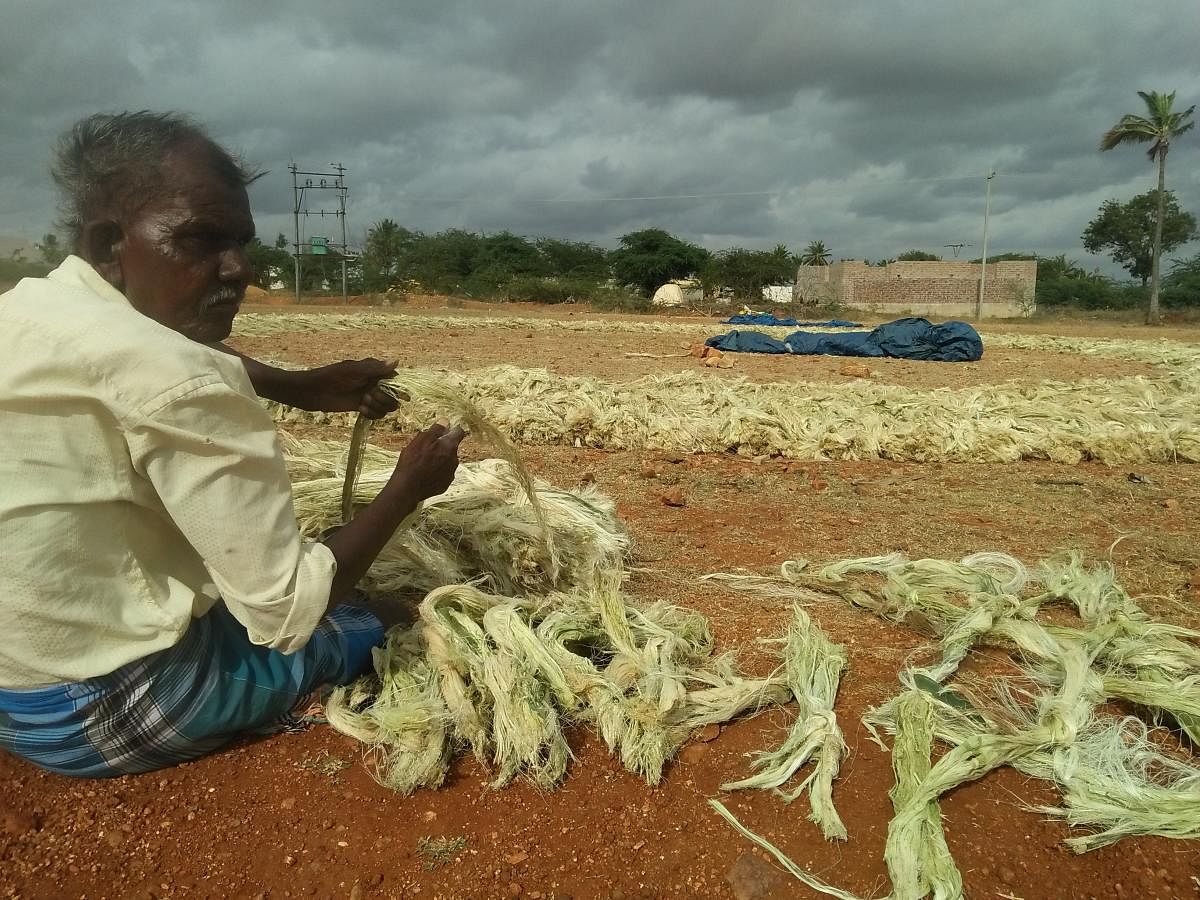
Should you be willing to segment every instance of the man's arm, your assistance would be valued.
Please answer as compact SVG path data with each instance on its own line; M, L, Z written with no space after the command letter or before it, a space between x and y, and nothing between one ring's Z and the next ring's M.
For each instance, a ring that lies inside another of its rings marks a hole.
M262 363L221 343L216 343L209 346L240 359L257 394L262 397L304 410L331 412L358 411L370 418L379 418L395 410L398 404L393 396L378 386L378 382L395 375L397 361L386 362L377 359L349 360L308 370L287 370Z
M297 527L291 488L274 431L256 400L222 383L203 383L186 390L164 405L154 404L129 430L126 437L135 470L147 477L179 532L199 555L228 609L247 629L252 641L288 653L303 646L328 608L346 599L400 523L421 501L444 491L453 479L462 430L434 426L418 435L403 452L384 490L350 522L319 546L302 540Z
M464 436L464 429L435 425L417 435L401 453L393 474L375 499L344 526L322 541L333 553L338 565L330 591L331 606L347 598L404 519L425 499L442 493L450 486L458 465L458 447Z

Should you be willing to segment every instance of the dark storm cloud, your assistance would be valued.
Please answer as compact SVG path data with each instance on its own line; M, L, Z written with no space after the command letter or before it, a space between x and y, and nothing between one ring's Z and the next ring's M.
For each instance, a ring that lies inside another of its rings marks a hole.
M51 225L54 199L45 174L49 144L73 120L96 109L175 108L193 112L221 139L272 173L251 190L260 232L268 237L291 226L290 161L315 169L339 160L350 170L352 237L385 215L426 232L458 227L613 242L626 231L657 225L712 247L790 245L821 239L840 257L879 257L981 239L984 173L994 168L991 248L1070 254L1093 266L1106 261L1083 254L1078 236L1105 198L1127 198L1153 186L1153 168L1135 148L1099 154L1098 137L1124 113L1140 111L1136 89L1178 90L1183 107L1200 99L1200 65L1193 51L1194 0L1169 0L1137 10L1114 0L841 4L771 0L722 5L671 0L561 4L512 0L257 4L219 0L108 6L80 14L75 4L21 1L0 38L0 188L0 232L36 238ZM1200 213L1200 136L1193 132L1171 150L1168 177L1184 207Z

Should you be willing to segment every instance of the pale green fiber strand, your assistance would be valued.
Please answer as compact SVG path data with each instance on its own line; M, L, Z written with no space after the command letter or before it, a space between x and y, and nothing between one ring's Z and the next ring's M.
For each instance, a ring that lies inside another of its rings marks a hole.
M708 804L741 835L771 854L790 874L811 888L823 894L844 900L860 900L857 896L844 891L821 881L798 866L775 846L748 829L717 799L709 799Z
M392 630L383 648L376 648L373 653L377 678L361 680L350 686L335 688L325 703L326 716L332 727L361 741L368 761L368 771L384 786L406 794L419 787L437 788L444 779L453 750L448 711L438 688L436 672L423 658L418 631Z
M899 895L922 896L925 853L941 858L928 804L953 787L1004 764L1058 785L1064 804L1056 813L1077 824L1099 826L1101 833L1070 839L1080 852L1130 833L1194 838L1200 823L1166 797L1171 790L1187 800L1200 784L1200 767L1166 755L1127 724L1117 733L1111 717L1095 711L1107 699L1121 699L1178 724L1194 742L1200 717L1200 658L1196 631L1153 621L1116 582L1110 566L1086 567L1076 554L1052 556L1032 571L1002 554L977 554L960 561L912 560L893 554L812 567L801 559L785 562L777 576L721 578L728 587L779 596L836 596L889 620L908 623L941 638L941 663L904 674L912 704L925 704L920 716L911 708L902 717L895 699L863 719L870 729L879 724L896 736L897 793L903 800L889 836L889 856ZM979 642L1009 649L1033 688L1015 692L1005 680L974 678L969 700L937 684L953 675L960 660ZM1045 603L1065 603L1079 614L1083 625L1042 624L1037 617ZM911 768L913 759L928 758L926 733L952 747L919 781ZM942 879L943 887L927 889L953 896L953 880Z
M1038 719L1033 727L1011 733L987 731L966 735L913 783L920 770L909 773L902 789L899 779L897 793L902 799L890 824L885 855L893 878L894 896L899 900L916 900L932 890L936 899L961 897L961 878L955 874L947 880L946 865L953 866L952 860L931 847L931 828L940 829L940 811L932 814L931 807L946 792L966 782L975 780L1002 765L1020 766L1022 758L1035 753L1050 757L1054 770L1062 775L1074 764L1076 738L1091 720L1093 709L1104 698L1099 676L1090 670L1090 660L1081 647L1065 647L1059 690L1043 694L1038 701ZM898 718L898 734L903 733L907 719ZM920 742L928 725L922 712ZM916 753L906 755L905 763L912 766ZM929 876L935 871L939 874L936 882Z
M694 730L708 725L725 723L747 712L756 712L764 708L787 704L792 698L787 685L773 678L751 679L730 675L724 682L710 687L691 690L687 693L683 703L664 717L665 723L685 736ZM708 680L697 675L697 680Z
M807 790L809 794L812 821L818 823L827 839L846 839L847 832L832 802L832 784L847 748L834 711L834 702L847 659L844 647L832 643L798 603L793 608L793 620L784 650L784 667L788 685L799 707L797 718L782 745L773 751L758 753L752 765L757 773L739 781L722 785L722 790L759 789L777 789L812 759L816 767L793 792L781 794L790 803Z
M574 711L578 699L569 689L561 671L540 649L515 604L491 606L483 616L484 628L496 650L486 657L483 667L483 679L492 696L494 756L497 773L492 785L501 786L523 771L539 786L548 789L556 785L564 775L571 753L563 733L558 711L560 705L568 714Z
M962 895L962 880L947 845L937 798L926 798L922 804L914 802L930 772L934 730L934 702L925 691L909 690L893 700L895 742L891 751L895 782L890 794L897 817L889 828L885 857L893 887L893 896L899 900L914 900L932 893L935 898L954 898ZM902 822L902 815L915 819L906 832L894 823Z
M788 688L778 679L747 679L738 674L730 657L712 657L712 638L703 617L662 603L632 605L610 584L591 592L553 593L522 599L487 593L467 583L432 589L420 603L418 624L410 633L394 629L389 647L375 656L376 673L335 694L331 723L382 751L372 758L377 779L403 793L435 781L428 767L438 761L445 770L452 748L466 745L493 771L495 787L521 776L548 790L560 781L572 756L563 729L574 723L591 724L628 769L655 783L661 779L664 766L695 728L789 700ZM412 706L418 696L403 688L415 681L438 695L440 732L422 732L422 711ZM396 732L373 727L379 721L407 723L404 747L395 746ZM410 757L415 754L427 764L419 770ZM424 654L410 651L418 637Z
M366 441L373 424L372 420L360 413L355 420L347 453L341 503L342 523L350 522L354 514L354 496L364 461Z
M1105 690L1109 697L1124 700L1156 713L1160 712L1169 715L1184 732L1196 747L1200 747L1200 671L1184 677L1172 677L1163 670L1150 667L1142 667L1137 670L1136 678L1108 675L1104 677Z
M550 571L550 578L556 577L560 562L552 542L545 513L538 499L533 480L520 455L503 431L496 427L471 401L452 385L448 384L440 377L411 370L401 370L381 385L400 401L407 403L415 398L442 414L450 414L453 424L461 425L477 439L482 439L499 457L507 462L522 488L535 520L540 527L545 558L543 562Z
M1080 738L1079 754L1082 761L1064 789L1064 805L1060 807L1038 807L1039 811L1061 817L1074 826L1085 826L1102 829L1089 834L1067 838L1067 844L1080 853L1110 844L1128 835L1153 834L1188 840L1200 839L1200 770L1162 753L1149 739L1146 725L1133 717L1098 726Z

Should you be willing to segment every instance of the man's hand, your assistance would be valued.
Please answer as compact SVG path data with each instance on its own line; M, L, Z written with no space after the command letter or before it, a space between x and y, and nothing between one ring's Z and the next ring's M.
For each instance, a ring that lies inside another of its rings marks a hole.
M372 419L378 419L399 407L397 400L378 386L378 382L395 375L398 361L385 362L372 358L341 362L309 370L287 370L264 364L221 343L208 345L214 349L240 358L257 394L261 397L309 411L340 412L357 411Z
M304 388L301 402L292 404L309 410L331 412L358 411L368 418L378 419L398 408L398 401L377 383L396 374L397 361L386 362L372 358L359 360L347 360L302 372Z
M451 484L458 465L458 449L465 433L461 426L448 429L444 425L437 424L416 435L400 454L392 479L403 486L406 494L419 500L423 500L443 493Z

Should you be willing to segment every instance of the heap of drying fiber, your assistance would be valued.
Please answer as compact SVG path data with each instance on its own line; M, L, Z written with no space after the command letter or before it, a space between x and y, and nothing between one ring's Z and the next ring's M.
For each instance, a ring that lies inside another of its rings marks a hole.
M1004 764L1057 785L1062 805L1037 810L1089 829L1067 841L1080 853L1136 833L1200 839L1200 771L1194 753L1200 742L1200 631L1154 621L1116 582L1110 567L1086 568L1076 555L1053 556L1032 572L1013 558L990 552L961 560L909 560L899 554L838 562L813 570L803 561L786 562L777 576L710 575L730 588L810 601L837 597L890 621L913 625L939 638L937 657L926 666L901 673L905 690L864 718L869 727L893 734L894 810L885 851L895 898L960 897L963 884L946 845L938 800L945 793ZM978 644L1008 649L1017 674L1012 677L957 676L960 662ZM1152 724L1172 728L1181 741L1174 750L1150 737ZM1143 718L1113 715L1099 708L1114 699L1141 711ZM1048 614L1050 607L1066 607L1075 621ZM932 762L935 741L950 748Z
M667 762L694 729L791 699L792 672L755 680L741 676L729 657L714 656L712 639L703 617L663 603L637 603L621 592L629 543L610 502L590 488L568 492L519 475L502 459L463 464L446 494L428 500L383 549L363 584L370 591L422 596L415 627L391 629L385 646L374 651L374 674L332 694L326 708L332 726L364 742L374 776L401 793L440 784L454 755L466 747L491 768L498 786L521 774L546 788L562 779L571 754L563 730L576 723L590 726L629 770L657 783ZM335 444L288 440L286 446L298 519L304 532L313 537L340 523L341 492L348 459ZM354 499L363 504L376 495L396 465L396 455L367 445ZM840 750L822 770L831 780Z
M1102 340L1044 335L987 334L988 347L1097 356L1154 365L1162 376L922 390L862 381L844 384L756 383L743 378L688 372L615 383L588 376L561 376L545 370L498 366L463 373L404 370L396 377L397 390L438 384L444 396L461 397L513 442L626 450L721 452L822 460L888 459L897 461L1008 462L1036 458L1070 464L1092 459L1111 465L1144 462L1200 461L1200 347L1170 340ZM711 333L711 323L364 314L335 316L303 313L279 316L246 314L238 319L239 334L272 334L274 329L320 331L354 328L460 327ZM269 403L277 422L351 425L352 415L308 412ZM434 408L416 401L381 425L407 432L427 425Z
M685 373L614 383L587 376L559 376L544 370L500 366L463 373L404 371L397 377L400 390L410 380L440 380L448 390L468 400L513 442L630 450L660 449L682 452L736 452L747 456L772 455L802 459L887 459L903 461L1008 462L1024 459L1045 459L1070 464L1091 458L1112 465L1136 462L1200 462L1200 377L1135 378L930 390L862 382L843 384L759 384L743 379ZM401 430L414 430L430 422L437 410L416 399L380 425ZM351 424L348 414L311 413L274 405L276 421Z
M712 638L702 617L662 603L636 605L611 587L588 593L511 597L486 593L469 585L451 585L430 592L420 603L418 623L410 630L392 629L385 647L375 652L375 673L331 694L325 710L332 726L364 743L372 774L383 784L401 793L441 784L453 756L467 748L493 772L496 787L522 775L545 789L558 785L572 756L563 729L580 723L592 728L627 769L656 784L666 763L695 728L729 720L743 712L790 699L786 684L780 678L746 679L736 672L730 659L712 655Z

